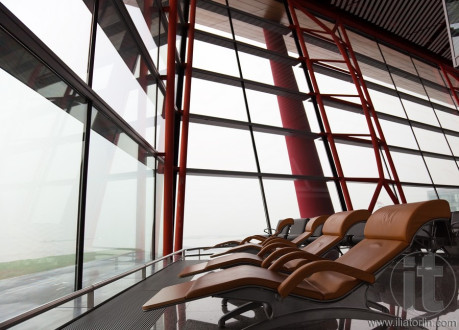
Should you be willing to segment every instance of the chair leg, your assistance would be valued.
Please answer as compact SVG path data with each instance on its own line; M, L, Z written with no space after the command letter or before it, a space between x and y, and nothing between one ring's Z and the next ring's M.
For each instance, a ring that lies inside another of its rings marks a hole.
M264 304L259 302L248 302L228 312L221 317L218 322L218 326L222 328L222 327L226 327L225 326L226 321L239 315L240 315L245 312L253 310L260 307L264 307Z

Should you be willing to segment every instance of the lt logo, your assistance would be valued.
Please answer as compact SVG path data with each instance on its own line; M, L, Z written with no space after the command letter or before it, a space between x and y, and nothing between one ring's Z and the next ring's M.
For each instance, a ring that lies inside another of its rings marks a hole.
M443 258L437 254L428 252L430 253L415 252L403 257L395 266L392 270L390 280L390 287L393 298L397 304L407 310L411 308L431 314L438 314L445 310L455 297L457 291L455 274L450 264Z

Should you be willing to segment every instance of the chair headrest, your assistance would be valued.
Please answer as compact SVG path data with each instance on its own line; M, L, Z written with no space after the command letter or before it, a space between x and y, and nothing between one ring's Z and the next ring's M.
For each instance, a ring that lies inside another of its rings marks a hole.
M333 235L344 236L351 226L361 221L365 221L369 218L371 213L367 210L362 209L362 210L345 211L336 213L332 215L326 220L324 225L322 229L322 233L326 235Z
M369 218L365 227L364 234L366 238L383 239L398 240L410 243L416 233L423 225L431 220L438 219L449 219L451 214L449 205L446 200L431 200L422 202L401 204L386 206L374 212Z
M307 223L305 229L305 231L311 232L315 231L315 229L321 225L325 223L325 222L329 216L327 215L321 215L323 216L319 216L311 218Z

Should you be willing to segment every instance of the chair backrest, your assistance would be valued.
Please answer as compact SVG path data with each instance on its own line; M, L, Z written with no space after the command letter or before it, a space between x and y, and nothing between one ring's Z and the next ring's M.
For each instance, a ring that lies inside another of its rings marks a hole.
M295 238L301 234L304 233L306 224L310 219L308 218L297 218L299 219L294 219L294 223L293 224L290 228L287 239L291 240Z
M339 243L345 236L348 230L355 224L367 220L371 213L367 210L355 210L353 211L346 211L335 213L327 218L322 228L322 235L302 249L304 250L317 255L321 255Z
M425 224L432 220L450 218L450 213L449 204L443 200L433 200L431 201L387 206L375 211L368 219L364 230L365 238L346 253L335 261L344 264L369 272L374 274L380 270L397 256L404 252L406 248L410 245L417 231ZM349 276L330 271L322 271L314 274L307 278L309 283L320 283L320 286L327 289L323 293L324 299L331 299L339 297L348 292L360 282L360 281Z
M321 233L322 227L324 223L329 216L327 215L323 215L321 216L313 217L308 220L304 229L304 232L291 240L293 243L299 245L301 244L311 236L319 236Z
M455 211L451 213L451 230L454 235L457 236L459 235L459 211Z
M329 215L321 215L323 216L318 216L310 219L306 225L305 230L312 233L312 235L317 236L321 234L323 225L327 219L328 219Z
M290 229L291 226L293 225L294 221L292 218L285 218L287 219L279 220L279 221L276 227L276 230L273 234L273 236L277 236L279 237L286 238Z

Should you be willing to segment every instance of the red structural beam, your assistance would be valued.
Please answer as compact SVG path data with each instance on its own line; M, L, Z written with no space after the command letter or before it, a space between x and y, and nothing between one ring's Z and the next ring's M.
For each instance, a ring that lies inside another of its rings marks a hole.
M182 118L182 127L180 147L179 174L177 200L176 216L175 239L174 250L177 251L183 248L183 235L184 215L185 197L186 175L188 140L190 105L192 73L192 67L194 43L195 18L196 14L196 0L191 0L190 5L188 33L188 44L185 73L185 83Z
M288 5L294 24L293 28L295 29L298 37L303 57L301 58L304 62L310 75L311 83L313 87L313 92L315 95L317 103L321 116L327 139L334 162L342 192L348 211L353 209L352 203L346 182L345 181L342 167L339 158L335 142L333 138L330 123L329 123L325 108L317 81L314 74L313 64L310 58L307 50L305 41L303 36L303 32L300 26L294 7L293 1L288 1Z
M301 217L311 217L323 214L329 214L334 212L333 206L326 182L320 181L315 181L295 180L294 183ZM299 137L285 136L291 168L292 174L305 175L323 176L322 168L314 140ZM309 132L311 131L307 116L302 101L283 96L277 96L278 104L282 122L284 127ZM298 91L298 87L293 70L291 66L274 60L270 60L270 65L275 86L278 86ZM288 53L282 34L266 29L263 30L267 48L274 51L286 54Z
M456 72L450 68L445 66L446 65L440 65L441 70L446 80L448 86L451 91L452 96L456 104L456 106L459 106L459 99L457 93L457 88L454 87L449 77L449 73L453 76L455 80L459 81L459 77L457 76L457 72Z
M175 73L176 37L177 15L177 0L169 0L169 7L168 39L167 58L167 80L165 102L165 154L164 177L164 192L163 245L163 255L167 255L173 252L173 229L174 207L174 127L175 105Z

